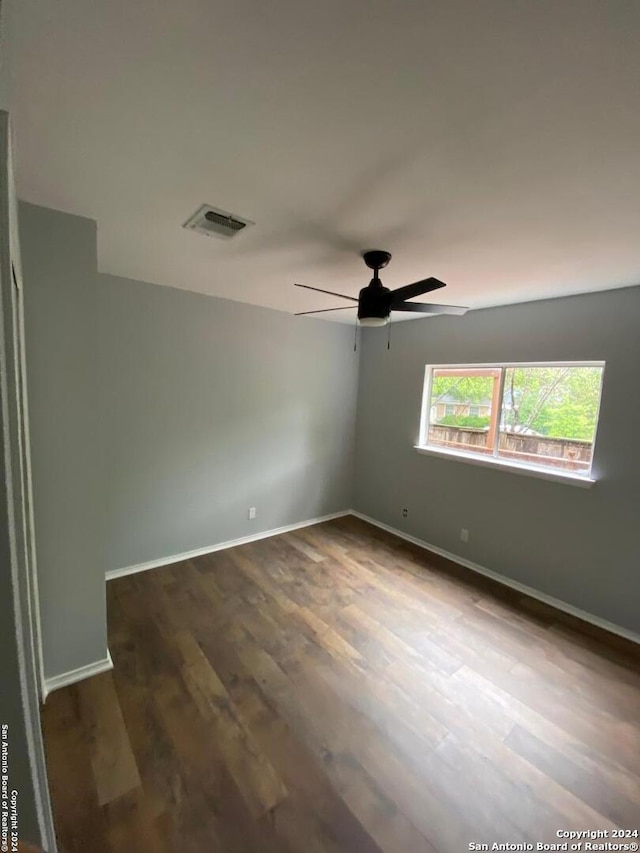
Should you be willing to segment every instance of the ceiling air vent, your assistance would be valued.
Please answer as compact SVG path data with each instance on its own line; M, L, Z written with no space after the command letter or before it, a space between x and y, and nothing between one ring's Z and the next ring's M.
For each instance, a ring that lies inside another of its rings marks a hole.
M252 221L205 204L200 207L184 224L184 228L212 237L232 238L249 226L255 225Z

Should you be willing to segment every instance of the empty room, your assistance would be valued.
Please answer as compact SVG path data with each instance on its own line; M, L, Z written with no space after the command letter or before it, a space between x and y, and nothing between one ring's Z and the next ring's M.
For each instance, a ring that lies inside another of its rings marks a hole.
M640 4L627 0L468 0L301 2L5 0L0 5L0 371L3 450L0 505L2 681L0 693L0 850L27 853L458 853L477 850L638 851L640 825L640 398L636 371L640 365Z

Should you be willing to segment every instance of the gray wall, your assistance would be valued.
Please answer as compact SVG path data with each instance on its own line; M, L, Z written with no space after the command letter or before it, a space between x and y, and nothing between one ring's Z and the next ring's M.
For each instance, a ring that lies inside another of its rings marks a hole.
M100 406L101 396L98 382L96 236L95 224L90 220L51 211L22 203L19 212L25 300L25 325L36 539L45 675L49 678L107 657L103 541L104 450Z
M346 327L174 289L101 275L99 285L101 411L107 438L106 567L113 569L202 547L351 507L358 360L353 352L352 331ZM257 507L257 519L248 521L248 507Z
M169 556L351 507L358 361L350 328L178 290L96 274L94 222L23 203L20 210L26 303L26 325L33 463L34 499L46 673L49 677L104 658L106 652L104 571ZM257 519L247 520L248 506L257 507Z
M640 632L640 550L637 529L640 518L640 402L637 373L640 362L640 287L471 312L460 318L431 318L394 325L389 352L384 331L366 330L361 357L357 431L355 508L376 519L635 632ZM454 363L605 359L606 365L600 417L593 471L599 482L589 490L416 453L412 446L417 443L424 369L427 363ZM458 536L462 526L470 531L469 543L463 544ZM408 518L402 519L402 507L409 509Z

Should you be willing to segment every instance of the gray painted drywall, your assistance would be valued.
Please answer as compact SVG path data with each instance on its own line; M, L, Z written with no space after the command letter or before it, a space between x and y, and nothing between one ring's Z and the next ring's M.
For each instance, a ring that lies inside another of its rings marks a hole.
M401 323L392 328L391 350L387 352L385 331L367 330L363 336L360 371L356 451L355 508L371 517L630 630L640 633L640 547L637 532L640 515L640 400L637 373L640 362L640 287L477 311L460 318L431 318ZM600 419L593 468L598 483L589 490L420 454L413 449L418 436L424 369L427 363L472 363L510 361L600 360L606 360ZM463 544L458 536L462 526L470 531L469 543ZM402 507L409 509L408 518L402 519Z
M93 221L22 203L19 209L25 304L25 325L35 523L45 676L49 678L104 659L107 653L103 542L104 458L98 375L96 229Z
M23 203L20 209L26 305L27 362L31 415L34 499L46 672L48 678L105 657L105 571L163 558L351 507L358 361L349 328L220 299L96 273L95 226L92 221ZM246 518L249 505L258 508L255 521Z
M106 568L114 569L191 550L349 508L351 500L358 362L349 328L230 301L100 274L99 297L101 372L101 410L107 437ZM257 507L257 519L248 521L248 507Z

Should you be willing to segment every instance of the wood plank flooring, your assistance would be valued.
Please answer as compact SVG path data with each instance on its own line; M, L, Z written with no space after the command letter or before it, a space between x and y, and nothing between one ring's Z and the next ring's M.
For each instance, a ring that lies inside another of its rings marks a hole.
M640 653L630 643L583 630L578 622L350 517L108 583L109 645L116 669L50 695L42 715L56 825L63 853L250 853L257 851L296 853L423 853L467 851L471 842L557 842L557 830L640 829Z

